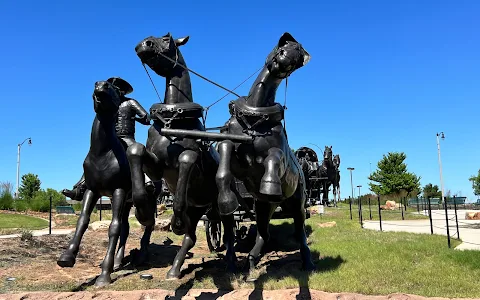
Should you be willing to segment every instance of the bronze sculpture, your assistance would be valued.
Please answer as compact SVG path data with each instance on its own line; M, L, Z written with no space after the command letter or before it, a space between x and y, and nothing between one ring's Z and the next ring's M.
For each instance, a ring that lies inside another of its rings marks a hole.
M334 198L334 205L336 206L338 201L337 196L337 191L339 191L340 181L340 170L339 172L340 158L338 154L337 157L336 162L334 162L333 155L332 146L325 146L324 157L321 165L318 171L318 177L326 178L321 181L323 192L323 196L322 201L328 203L328 195L330 184L332 187Z
M268 56L264 67L255 81L247 97L242 97L229 103L230 112L232 116L226 124L226 133L255 137L252 144L244 143L235 143L229 140L224 140L217 145L220 156L220 162L216 178L219 193L218 198L219 206L225 207L227 211L234 211L238 205L235 195L231 189L232 181L234 176L244 182L248 191L258 199L255 204L256 221L258 230L256 243L248 256L250 270L254 269L256 260L259 256L264 244L269 238L268 226L272 215L278 205L283 202L289 206L294 218L296 238L300 244L300 250L304 269L311 270L315 269L307 243L304 225L305 221L305 179L301 168L288 143L286 132L281 123L284 117L284 108L275 101L276 90L281 82L296 70L305 65L309 61L310 56L301 45L288 33L284 33L273 50Z
M175 258L172 266L167 275L167 279L175 279L180 277L180 269L187 253L196 244L196 237L195 232L198 221L210 207L215 214L218 210L215 201L218 193L215 178L218 166L215 150L209 145L190 138L182 138L172 139L161 134L161 130L168 128L189 130L197 132L205 132L205 128L199 119L203 116L203 107L193 102L193 98L189 73L179 47L186 44L189 37L174 39L170 33L160 37L147 37L134 48L142 63L147 65L158 75L166 78L166 89L163 103L155 103L150 109L151 118L154 123L149 129L146 146L136 142L128 148L127 154L132 174L132 195L136 210L137 219L143 224L150 224L154 218L153 213L148 210L144 185L143 170L152 180L159 181L163 178L174 195L172 229L176 235L185 234L181 248ZM226 258L229 270L235 270L235 254L233 246L234 241L233 226L233 215L228 215L221 218L225 228L224 243L227 249Z
M126 84L125 80L118 78L111 78L106 81L96 81L93 95L94 109L96 113L92 128L90 148L83 165L84 171L86 190L83 197L82 211L77 223L75 234L68 247L58 260L57 264L62 267L71 267L75 264L75 260L82 237L88 226L90 216L98 199L102 196L112 197L112 219L109 229L109 240L107 253L101 267L102 271L96 282L96 286L103 286L111 282L111 275L113 271L115 262L123 258L126 239L128 235L128 216L131 205L126 203L127 195L131 189L130 171L125 149L117 135L115 128L118 110L122 102L123 89L118 87L119 84ZM154 224L146 227L141 246L141 253L145 253ZM116 258L114 253L120 238L120 243ZM149 205L154 209L155 202L150 200Z

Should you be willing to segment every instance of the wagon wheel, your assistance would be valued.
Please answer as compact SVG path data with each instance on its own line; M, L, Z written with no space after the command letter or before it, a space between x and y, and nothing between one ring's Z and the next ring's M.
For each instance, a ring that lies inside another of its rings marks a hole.
M205 221L205 225L207 244L210 251L211 252L220 252L221 250L221 240L222 236L221 231L221 222L219 221Z

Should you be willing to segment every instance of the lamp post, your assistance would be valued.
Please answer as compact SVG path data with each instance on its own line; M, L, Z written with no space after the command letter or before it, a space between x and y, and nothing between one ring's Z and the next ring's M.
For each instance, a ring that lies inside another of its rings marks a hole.
M26 138L23 142L18 144L17 147L17 170L16 187L15 198L18 198L19 183L20 169L20 155L21 147L27 140L29 145L33 144L31 138Z
M358 185L357 187L359 190L358 197L360 198L361 195L360 190L362 186L363 185Z
M354 198L354 192L353 181L353 177L352 172L354 169L353 167L349 167L346 169L350 171L351 182L352 196L352 201Z
M444 187L442 169L441 157L440 144L440 137L443 141L445 139L444 132L436 133L437 141L438 158L439 166L440 179L441 187L442 201L445 201L444 194Z
M359 190L358 197L359 213L359 217L360 223L363 229L363 220L362 205L360 189L363 186L361 185L357 185L357 186Z

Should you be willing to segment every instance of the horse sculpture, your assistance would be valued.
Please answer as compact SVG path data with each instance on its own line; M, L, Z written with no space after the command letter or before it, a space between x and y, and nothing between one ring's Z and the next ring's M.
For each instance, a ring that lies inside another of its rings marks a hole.
M322 199L325 203L329 203L328 196L330 185L333 185L334 203L335 207L337 202L336 195L337 190L336 188L338 179L338 186L339 184L339 175L333 161L333 155L332 146L325 146L324 155L322 163L318 171L318 177L327 178L321 181L323 191L323 195Z
M88 227L90 216L98 199L102 196L112 197L112 219L109 229L109 241L106 256L101 266L102 271L96 281L96 286L103 286L110 283L115 261L115 250L121 234L122 224L128 225L128 214L132 204L126 205L127 195L131 189L130 169L124 147L116 135L115 126L118 109L122 101L119 89L112 84L115 80L111 77L108 81L96 81L93 95L95 115L91 135L90 148L83 165L85 177L86 189L83 198L82 210L77 223L75 234L68 247L56 263L62 267L71 267L75 264L75 260L82 237ZM128 228L124 228L123 232L127 234L122 236L117 257L121 260L124 254L124 248L128 234ZM142 247L146 252L153 226L146 227L142 243Z
M341 198L340 197L340 157L337 153L337 155L335 155L333 159L333 163L335 168L335 175L332 182L332 190L333 190L335 206Z
M320 196L321 186L319 178L317 177L318 163L318 159L316 153L311 149L307 147L301 147L295 152L295 156L296 156L303 171L306 183L306 188L309 199L316 199L320 200Z
M147 65L158 75L166 78L166 88L164 102L155 104L149 109L154 124L149 128L146 146L136 143L129 147L127 153L132 175L132 192L133 200L137 209L136 213L140 222L149 223L154 215L144 208L146 201L143 171L154 181L160 181L163 177L170 191L175 194L173 208L172 229L176 235L185 234L181 248L175 258L172 266L167 275L167 279L175 279L180 277L180 269L187 253L196 243L195 231L198 222L208 209L212 207L211 214L218 211L215 201L218 194L215 179L218 163L215 158L215 150L205 144L189 138L178 138L174 140L161 135L161 128L183 129L198 131L206 131L199 119L203 116L203 107L193 102L193 98L189 73L179 47L186 44L189 37L174 39L169 33L161 37L148 37L141 41L135 48L137 55L143 63ZM225 228L224 243L227 249L226 258L229 270L235 270L234 234L233 230L234 226L233 215L227 215L221 219Z
M232 180L234 176L243 181L248 191L258 199L255 204L257 231L256 243L248 256L250 271L254 269L256 260L259 256L264 244L269 238L269 224L271 217L278 205L283 204L287 205L293 215L295 226L295 234L300 244L300 250L304 269L312 271L315 267L312 262L304 227L305 221L305 212L304 207L306 199L305 180L302 170L288 143L287 136L281 121L284 117L284 108L275 101L276 90L281 82L296 70L305 65L311 57L298 42L288 33L284 33L273 50L268 56L265 65L255 81L247 97L242 97L229 103L230 112L232 116L226 124L226 132L239 135L254 136L253 144L241 143L235 143L227 139L218 144L220 159L216 180L219 192L218 197L219 206L229 208L224 211L233 211L239 205L231 186ZM249 280L255 280L254 276L250 274Z

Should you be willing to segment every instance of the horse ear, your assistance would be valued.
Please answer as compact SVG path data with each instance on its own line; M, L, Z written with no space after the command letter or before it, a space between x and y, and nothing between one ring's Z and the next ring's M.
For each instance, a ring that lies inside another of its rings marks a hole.
M184 45L188 42L189 38L189 36L188 36L181 38L177 39L174 41L176 46L178 47Z
M286 32L280 37L280 38L278 42L277 46L280 47L284 46L288 42L293 42L298 43L293 37L290 33Z

